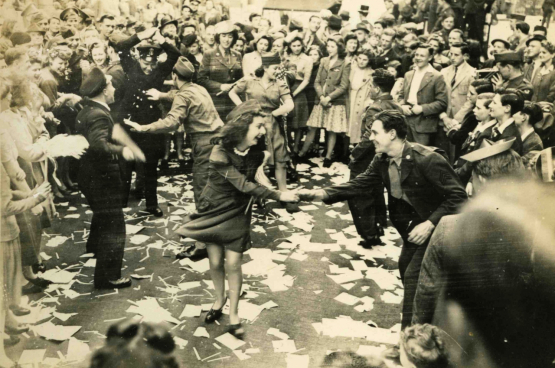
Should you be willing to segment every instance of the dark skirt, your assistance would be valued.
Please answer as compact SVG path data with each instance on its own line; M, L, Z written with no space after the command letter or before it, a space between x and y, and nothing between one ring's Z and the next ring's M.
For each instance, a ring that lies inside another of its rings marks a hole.
M201 242L220 245L229 250L240 253L244 252L251 248L250 228L251 224L251 211L252 207L248 203L238 206L236 202L225 204L212 208L211 204L201 198L198 208L207 208L207 210L199 210L199 213L192 214L186 217L182 226L176 230L176 233L182 236L191 238Z
M309 110L308 105L307 96L305 92L306 88L300 93L294 97L294 109L291 115L291 128L295 130L298 129L306 128L306 124L309 117ZM293 86L291 92L295 91L302 82L297 80Z

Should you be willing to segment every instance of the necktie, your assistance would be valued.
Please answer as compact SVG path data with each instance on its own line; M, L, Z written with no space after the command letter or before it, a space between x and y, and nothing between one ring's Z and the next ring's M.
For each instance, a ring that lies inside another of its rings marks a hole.
M455 67L455 73L451 82L451 87L453 87L455 85L457 73L458 71L458 67Z
M492 129L492 138L497 138L500 134L501 136L501 133L498 127L497 126Z
M390 185L391 195L395 198L400 199L402 196L402 192L398 167L395 161L394 160L390 160L389 169L388 169L390 181Z

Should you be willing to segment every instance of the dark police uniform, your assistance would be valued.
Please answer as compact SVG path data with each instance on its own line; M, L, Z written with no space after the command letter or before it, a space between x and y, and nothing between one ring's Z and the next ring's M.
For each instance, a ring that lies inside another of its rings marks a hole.
M167 54L167 60L157 65L153 70L151 74L147 75L143 72L138 61L131 56L131 49L142 41L135 35L129 38L116 43L115 48L119 53L122 67L126 75L125 87L126 91L122 103L122 110L124 117L144 126L160 119L162 113L155 101L150 101L145 92L152 88L159 90L163 89L164 81L171 72L180 55L179 50L167 42L160 45L161 49ZM144 153L146 158L144 165L145 179L145 196L147 208L156 208L158 204L156 189L157 185L157 165L164 152L165 140L164 135L156 135L136 133L131 132L130 135ZM128 169L125 174L126 180L126 192L129 192L132 170Z
M101 287L109 281L120 280L126 233L122 204L123 185L119 163L119 159L124 147L111 140L114 123L108 107L85 98L83 103L84 107L77 116L76 123L77 134L83 135L89 143L89 147L79 162L79 172L78 179L79 187L86 198L93 212L90 230L90 235L87 241L87 252L95 253L97 257L94 281L96 287Z
M329 197L324 202L329 204L353 198L366 197L373 195L374 190L385 186L389 194L388 202L390 218L394 226L402 237L404 243L399 261L399 268L402 281L405 288L402 323L403 328L410 325L412 317L412 307L418 281L421 263L427 246L428 240L420 246L408 241L408 236L415 226L428 220L436 226L443 216L455 213L467 198L467 194L454 171L442 155L443 151L432 147L428 147L415 143L406 142L401 156L394 160L400 163L400 171L399 175L402 198L396 198L391 195L391 185L389 173L390 158L383 154L376 155L366 171L347 183L330 187L324 189Z

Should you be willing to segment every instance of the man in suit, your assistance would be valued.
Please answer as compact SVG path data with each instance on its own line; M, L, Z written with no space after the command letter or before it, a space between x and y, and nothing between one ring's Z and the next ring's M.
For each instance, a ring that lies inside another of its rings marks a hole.
M327 54L326 53L326 46L324 42L322 42L318 36L318 32L321 26L322 20L318 15L312 15L309 20L308 31L305 36L304 41L305 47L305 51L308 53L311 47L314 45L318 46L323 55Z
M416 49L414 59L415 69L406 73L405 78L402 95L402 108L407 120L409 128L407 138L409 141L419 143L423 145L431 145L435 146L444 142L440 139L436 142L436 138L439 128L440 119L439 115L447 110L448 104L448 96L446 84L443 76L430 65L433 58L433 50L424 44L419 44Z
M374 144L376 155L367 170L347 183L317 190L303 190L299 192L301 200L319 199L329 204L353 198L368 197L385 186L389 194L388 204L391 221L403 239L403 246L399 261L399 270L405 290L403 306L402 328L411 324L413 301L417 286L421 263L427 246L428 240L436 225L443 216L454 214L468 197L454 171L438 149L424 146L417 143L411 143L406 140L408 129L406 119L401 112L388 110L375 115L370 138Z
M520 95L510 93L506 94L496 94L490 106L491 115L497 122L492 128L491 140L494 142L516 138L516 140L512 146L512 149L520 155L522 155L522 142L521 135L514 121L514 115L522 111L524 107L524 100Z
M541 138L535 131L534 126L536 124L544 119L543 112L540 106L534 103L530 103L525 105L522 111L514 115L514 121L520 133L523 145L522 152L523 163L527 166L534 154L543 150L543 144Z
M383 50L382 54L376 57L373 62L373 68L376 69L381 68L385 68L388 63L394 60L399 60L400 57L397 53L393 47L396 35L396 31L390 28L386 28L383 32L380 39L380 46Z
M529 61L523 68L523 75L526 80L533 82L535 77L538 75L543 63L540 54L542 47L542 42L547 39L543 36L538 35L534 35L533 37L527 40L526 45L527 47L525 55Z
M391 91L395 83L395 79L393 75L384 69L377 69L372 76L373 81L373 85L370 89L370 98L374 101L365 111L363 118L361 141L353 150L351 154L351 161L349 165L350 171L350 180L365 172L372 161L376 153L373 143L369 138L371 128L375 115L382 111L391 110L402 112L401 108L393 99ZM353 199L348 201L349 206L357 232L361 236L362 240L361 245L365 248L370 248L374 245L381 244L380 236L383 235L383 228L387 225L386 208L383 189L377 189L371 197Z
M77 116L76 123L76 131L87 139L89 147L79 162L80 166L78 177L79 187L86 198L93 212L90 235L87 241L87 251L95 253L97 260L94 278L94 288L121 288L131 286L131 280L121 276L121 270L125 243L126 231L122 207L124 190L118 159L121 157L128 161L143 160L142 152L120 144L113 140L114 122L110 114L109 104L113 103L115 90L111 83L111 76L105 76L99 68L94 68L83 82L79 93L85 98L84 107Z

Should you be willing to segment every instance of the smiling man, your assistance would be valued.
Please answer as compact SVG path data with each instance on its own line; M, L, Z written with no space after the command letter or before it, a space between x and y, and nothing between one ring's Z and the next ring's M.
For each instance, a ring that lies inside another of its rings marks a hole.
M435 227L443 216L454 214L465 201L468 196L457 176L439 149L406 141L408 126L405 118L400 111L387 110L376 115L372 124L370 140L374 143L376 155L366 171L345 184L333 186L318 190L300 190L299 195L302 200L321 200L328 204L355 198L367 197L373 195L374 191L385 186L389 194L388 203L390 218L403 240L403 246L399 261L399 270L405 290L403 305L402 328L409 326L412 318L412 307L423 257L430 237Z

